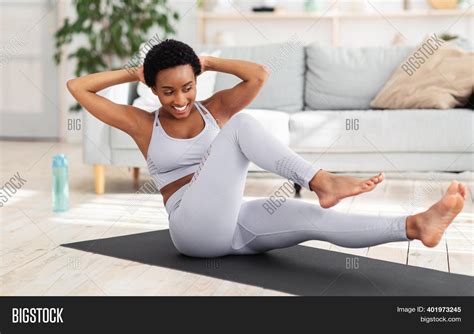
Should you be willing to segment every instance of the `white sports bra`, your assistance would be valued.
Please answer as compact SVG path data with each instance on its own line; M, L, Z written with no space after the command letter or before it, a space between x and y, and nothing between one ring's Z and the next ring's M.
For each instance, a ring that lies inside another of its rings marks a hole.
M220 130L219 126L210 112L200 102L195 101L196 108L204 119L205 124L204 128L199 134L192 138L185 139L175 138L168 135L163 128L158 117L159 109L155 111L155 119L151 139L148 150L147 163L149 172L153 179L157 188L160 190L168 184L189 174L195 173L202 159L210 145Z

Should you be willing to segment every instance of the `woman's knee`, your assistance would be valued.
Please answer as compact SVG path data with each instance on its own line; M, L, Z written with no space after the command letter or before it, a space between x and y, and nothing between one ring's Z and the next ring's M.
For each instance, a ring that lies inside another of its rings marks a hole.
M240 138L239 134L244 133L243 137L251 136L253 133L257 133L262 131L262 126L256 118L249 114L240 112L233 115L221 130L222 135L232 141L237 142Z
M258 120L250 114L242 112L238 112L231 117L227 123L232 124L233 124L238 127L240 127L247 128L249 125L254 124L258 124Z

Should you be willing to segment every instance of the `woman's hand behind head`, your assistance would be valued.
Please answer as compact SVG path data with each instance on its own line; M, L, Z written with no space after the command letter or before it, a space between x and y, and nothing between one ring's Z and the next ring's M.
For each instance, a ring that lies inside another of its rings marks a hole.
M144 69L143 64L142 66L135 68L135 73L137 81L139 81L145 84L146 86L146 84L144 76Z
M201 66L201 71L200 75L201 74L206 71L208 70L207 64L207 60L208 56L198 56Z

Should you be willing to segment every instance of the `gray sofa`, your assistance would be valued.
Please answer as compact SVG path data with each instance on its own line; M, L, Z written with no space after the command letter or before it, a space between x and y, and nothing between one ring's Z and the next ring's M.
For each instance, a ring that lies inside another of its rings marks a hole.
M419 109L407 110L372 110L369 104L394 71L415 48L406 46L398 47L335 48L316 44L306 46L287 43L244 47L222 47L220 57L244 59L265 64L271 69L271 76L259 95L243 112L251 114L262 123L264 127L302 156L326 170L335 172L420 171L471 171L473 167L473 107L447 110ZM105 179L97 167L104 165L114 165L146 168L146 162L134 142L128 135L101 122L86 112L84 116L84 161L96 167L96 192ZM136 83L114 86L100 93L118 103L131 104L136 97ZM238 78L227 74L217 73L215 91L230 87L238 82ZM263 170L251 163L249 173Z

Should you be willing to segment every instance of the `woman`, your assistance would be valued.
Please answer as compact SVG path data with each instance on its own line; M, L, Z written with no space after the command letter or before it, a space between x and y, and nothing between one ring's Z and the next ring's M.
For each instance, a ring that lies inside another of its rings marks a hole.
M87 75L67 82L68 89L80 104L98 119L129 134L135 141L147 162L150 173L162 195L169 217L171 237L175 246L182 254L198 257L214 257L232 254L252 254L290 246L312 239L322 240L346 247L366 247L383 243L419 239L429 248L437 245L446 229L463 207L466 191L464 184L453 181L442 198L426 211L415 215L381 216L342 213L330 208L344 198L370 191L385 178L383 173L364 180L332 174L306 161L265 130L253 116L241 112L256 96L270 75L264 66L246 61L197 56L188 45L174 40L165 40L148 51L144 64L131 74L126 69ZM242 200L250 160L264 169L291 180L316 193L320 206L295 199L287 199L277 210L267 210L266 199ZM148 85L163 105L156 111L151 113L129 105L118 105L95 93L105 88L130 81L141 81ZM232 88L220 91L204 101L196 101L196 76L205 71L218 71L238 76L242 81Z

